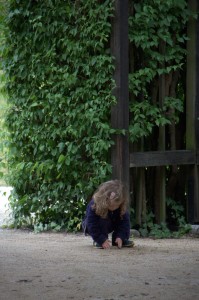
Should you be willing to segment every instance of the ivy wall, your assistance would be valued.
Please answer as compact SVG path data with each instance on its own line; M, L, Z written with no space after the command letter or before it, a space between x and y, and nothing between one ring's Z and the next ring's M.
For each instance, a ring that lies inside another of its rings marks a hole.
M4 70L7 77L7 89L9 97L9 109L6 122L10 133L8 161L9 173L9 184L14 187L11 203L17 225L34 224L35 229L80 229L82 216L85 209L85 204L99 183L111 177L110 150L112 143L111 136L114 132L110 124L110 115L111 107L115 102L112 92L114 85L113 79L114 61L110 51L111 19L114 15L113 1L94 0L80 1L62 0L30 1L11 0L6 19L7 28L4 55ZM153 139L159 126L178 121L184 105L183 79L180 75L185 63L186 27L189 15L186 1L136 0L130 2L129 30L130 50L130 71L129 78L131 119L129 133L133 147L153 148ZM163 108L158 105L158 77L164 73L168 79L168 92Z
M111 1L59 1L52 1L11 1L7 21L8 28L5 70L8 77L9 109L7 117L7 123L10 133L10 143L9 166L10 171L9 182L14 188L14 192L11 202L17 223L22 224L25 220L35 222L38 226L53 227L79 228L85 201L91 194L96 186L110 176L111 170L109 155L109 150L111 145L110 108L114 100L112 93L113 82L112 78L113 64L108 42L111 30L110 17L113 13Z

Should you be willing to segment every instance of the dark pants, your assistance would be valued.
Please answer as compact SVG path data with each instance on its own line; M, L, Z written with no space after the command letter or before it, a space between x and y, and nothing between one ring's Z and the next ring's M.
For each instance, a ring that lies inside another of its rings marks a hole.
M112 233L112 243L114 244L115 241L118 236L119 230L119 223L116 221L111 220L110 218L106 218L106 219L101 218L99 224L101 233L103 233L107 238L108 239L108 234L111 233ZM84 219L82 223L82 225L85 235L89 234L88 227L87 229L86 223L86 219ZM130 228L129 226L129 231L128 229L125 233L125 240L128 240L130 235ZM129 218L129 216L128 212L125 214L127 214Z
M117 238L118 228L117 224L118 223L114 222L108 218L106 219L100 219L100 228L102 233L107 236L107 240L108 238L108 234L111 233L112 233L112 243L114 243L116 238Z

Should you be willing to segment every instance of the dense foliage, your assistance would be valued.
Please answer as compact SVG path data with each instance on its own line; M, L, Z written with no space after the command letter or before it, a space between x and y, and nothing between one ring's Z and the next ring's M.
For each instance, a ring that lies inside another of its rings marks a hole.
M113 142L110 135L114 132L110 125L110 115L111 107L115 100L112 94L113 83L114 61L110 52L111 18L114 14L113 1L106 0L75 0L77 1L65 0L28 1L11 0L7 19L6 44L4 54L4 68L7 79L7 89L9 96L9 111L7 115L7 124L10 133L9 158L9 184L14 187L14 192L10 201L16 222L19 226L27 222L34 225L36 230L40 230L52 228L58 230L62 228L77 230L80 226L86 202L98 184L111 176L110 149ZM183 108L183 99L173 94L167 93L163 107L160 107L158 100L158 78L164 73L170 84L184 64L186 36L184 32L189 15L186 1L171 0L167 1L155 0L135 0L131 2L129 22L130 56L130 73L129 84L131 96L130 101L131 110L130 139L134 142L150 135L154 127L175 122Z
M179 113L183 111L184 95L177 92L179 74L185 65L186 51L186 40L187 42L186 28L190 13L187 6L187 1L169 0L170 1L152 0L146 0L140 1L134 0L129 20L129 33L131 52L131 68L129 78L131 95L131 111L132 115L130 127L130 137L133 142L152 133L152 129L156 126L174 123L178 120ZM165 98L162 106L159 102L159 80L161 75L165 75Z
M186 58L187 28L188 20L193 13L188 9L188 1L182 0L170 0L166 1L156 0L133 0L130 8L129 27L130 51L130 72L129 76L130 102L130 123L129 134L132 145L131 149L135 151L151 151L180 150L185 149L186 121L185 111L186 75ZM186 208L186 170L180 166L168 166L163 168L150 167L137 170L131 168L131 177L133 182L132 193L132 204L135 209L136 215L136 224L148 226L147 221L148 215L147 211L152 212L154 223L160 223L166 210L166 223L176 223L170 218L171 210L165 198L170 198ZM158 229L163 230L160 226Z
M0 134L0 185L5 185L5 182L3 178L6 173L6 155L7 147L6 143L8 136L8 132L4 123L4 121L6 113L7 106L6 99L6 94L4 86L5 84L5 77L2 71L3 51L4 46L5 42L5 33L6 29L5 22L5 18L7 11L7 7L8 3L4 0L0 0L0 129L1 127Z
M9 183L15 188L11 201L17 223L21 224L26 220L33 222L40 228L79 228L87 197L91 194L98 184L110 176L111 170L108 153L111 145L110 114L110 108L114 100L112 93L113 82L112 78L113 66L110 50L107 46L111 28L109 18L112 13L111 1L82 1L14 1L10 2L8 18L8 28L6 62L5 69L9 79L7 87L9 95L10 110L7 116L7 122L11 136L9 163L10 171Z

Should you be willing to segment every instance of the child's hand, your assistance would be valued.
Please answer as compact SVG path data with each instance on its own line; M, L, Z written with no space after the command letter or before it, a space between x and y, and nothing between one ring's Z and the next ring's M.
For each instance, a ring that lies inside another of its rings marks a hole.
M118 246L118 248L122 248L122 239L120 238L116 238L115 242Z
M111 245L111 242L107 239L102 245L103 249L110 249Z

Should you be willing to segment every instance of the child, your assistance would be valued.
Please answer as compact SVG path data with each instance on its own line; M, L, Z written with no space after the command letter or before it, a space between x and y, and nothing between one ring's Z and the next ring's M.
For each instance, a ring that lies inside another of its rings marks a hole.
M128 196L123 184L118 180L112 180L103 183L98 187L91 200L87 207L86 214L82 224L85 234L88 233L93 239L95 247L104 249L108 249L111 247L111 243L108 239L108 234L112 232L112 246L118 246L118 248L127 247L133 247L133 242L129 241L130 231L130 219L128 211L127 213Z

